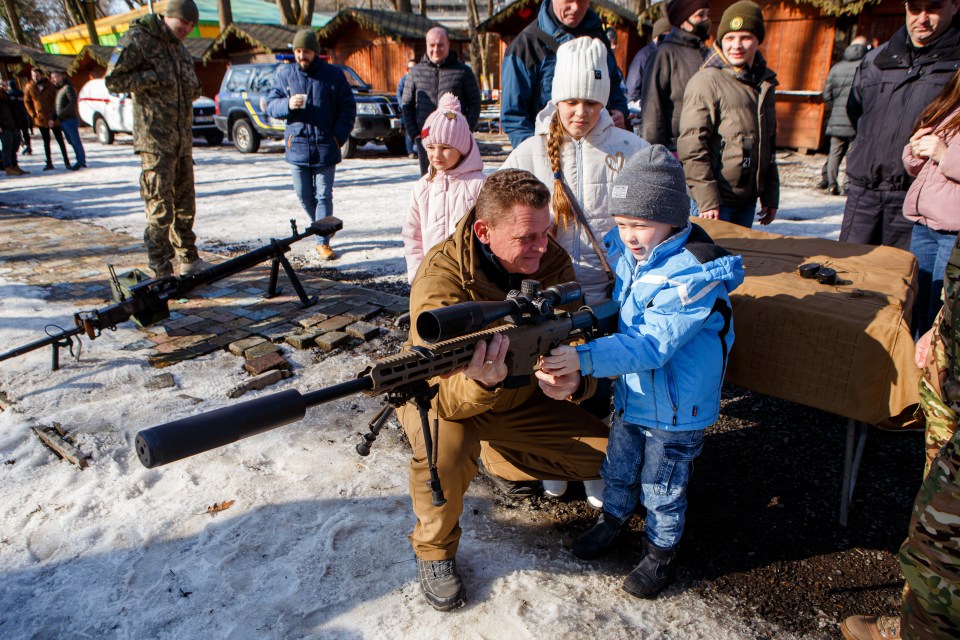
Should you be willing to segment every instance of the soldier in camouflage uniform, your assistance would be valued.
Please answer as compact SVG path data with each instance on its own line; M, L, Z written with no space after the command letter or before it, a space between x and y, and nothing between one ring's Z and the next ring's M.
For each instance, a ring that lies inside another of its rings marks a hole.
M134 98L134 149L141 157L141 195L145 202L147 223L144 238L151 268L157 277L172 275L174 254L179 258L181 276L208 266L197 256L196 237L192 229L195 215L195 195L192 152L192 102L201 95L201 85L196 75L193 58L181 42L193 29L199 18L199 12L193 0L170 0L165 15L149 14L134 22L114 51L105 78L106 87L114 93L132 93Z
M960 413L960 243L953 248L944 279L944 305L933 328L918 344L918 354L922 354L928 339L930 346L925 358L925 371L920 383L920 407L926 421L925 442L927 457L924 479L914 505L907 538L900 550L900 564L906 580L901 619L870 616L854 616L846 619L841 627L844 637L854 640L874 640L902 638L912 640L960 638L960 433L956 430Z

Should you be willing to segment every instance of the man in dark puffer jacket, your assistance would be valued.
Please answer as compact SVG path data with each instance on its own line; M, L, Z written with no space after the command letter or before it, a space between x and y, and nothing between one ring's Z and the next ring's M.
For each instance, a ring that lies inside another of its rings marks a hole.
M426 174L429 163L426 152L420 140L420 133L427 118L436 109L439 96L450 92L459 99L463 112L472 132L476 129L479 119L481 100L480 90L476 77L467 65L459 61L455 52L450 51L449 37L445 29L437 26L426 33L427 53L408 73L402 97L402 113L407 134L414 138L417 144L421 175Z
M857 133L847 159L848 195L840 235L840 241L892 246L909 250L913 224L902 216L903 200L912 181L901 162L901 152L911 136L919 114L940 92L960 66L960 26L957 19L958 6L949 0L909 0L906 4L906 24L887 42L868 54L859 65L847 105L848 114Z

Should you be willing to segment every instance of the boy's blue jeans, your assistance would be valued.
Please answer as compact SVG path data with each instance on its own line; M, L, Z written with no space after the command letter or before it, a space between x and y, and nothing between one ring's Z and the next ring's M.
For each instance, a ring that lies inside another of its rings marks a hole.
M291 165L294 189L304 209L312 222L331 216L333 212L333 206L332 193L335 175L336 165L331 165L315 167ZM317 236L317 243L329 245L329 238L325 236Z
M704 430L680 431L666 431L624 422L615 416L610 433L605 460L600 471L606 485L603 496L604 510L622 521L631 517L640 500L647 510L645 531L647 539L658 547L671 548L678 544L683 532L687 504L686 489L693 470L693 461L702 451Z

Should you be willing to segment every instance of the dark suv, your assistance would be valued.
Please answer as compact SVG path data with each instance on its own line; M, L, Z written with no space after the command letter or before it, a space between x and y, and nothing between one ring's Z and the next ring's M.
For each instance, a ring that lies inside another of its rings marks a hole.
M234 65L228 69L216 98L215 124L242 153L253 153L258 151L262 137L283 139L285 121L272 118L265 113L265 104L277 67L283 62ZM402 154L406 152L401 115L395 95L375 93L349 66L333 65L342 70L354 93L357 105L357 115L351 135L340 149L344 158L353 157L357 146L371 140L384 144L392 154Z

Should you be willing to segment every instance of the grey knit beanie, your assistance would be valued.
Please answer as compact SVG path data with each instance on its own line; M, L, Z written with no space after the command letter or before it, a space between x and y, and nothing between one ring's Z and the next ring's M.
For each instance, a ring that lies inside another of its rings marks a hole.
M653 145L637 152L626 161L611 189L609 201L609 213L614 216L642 218L683 228L688 224L690 205L683 170L679 161L663 145Z
M168 17L178 18L196 24L199 20L199 11L197 6L193 0L169 0L164 15Z
M313 29L300 29L295 36L291 48L295 49L299 48L312 50L318 54L320 53L320 47L316 33Z

